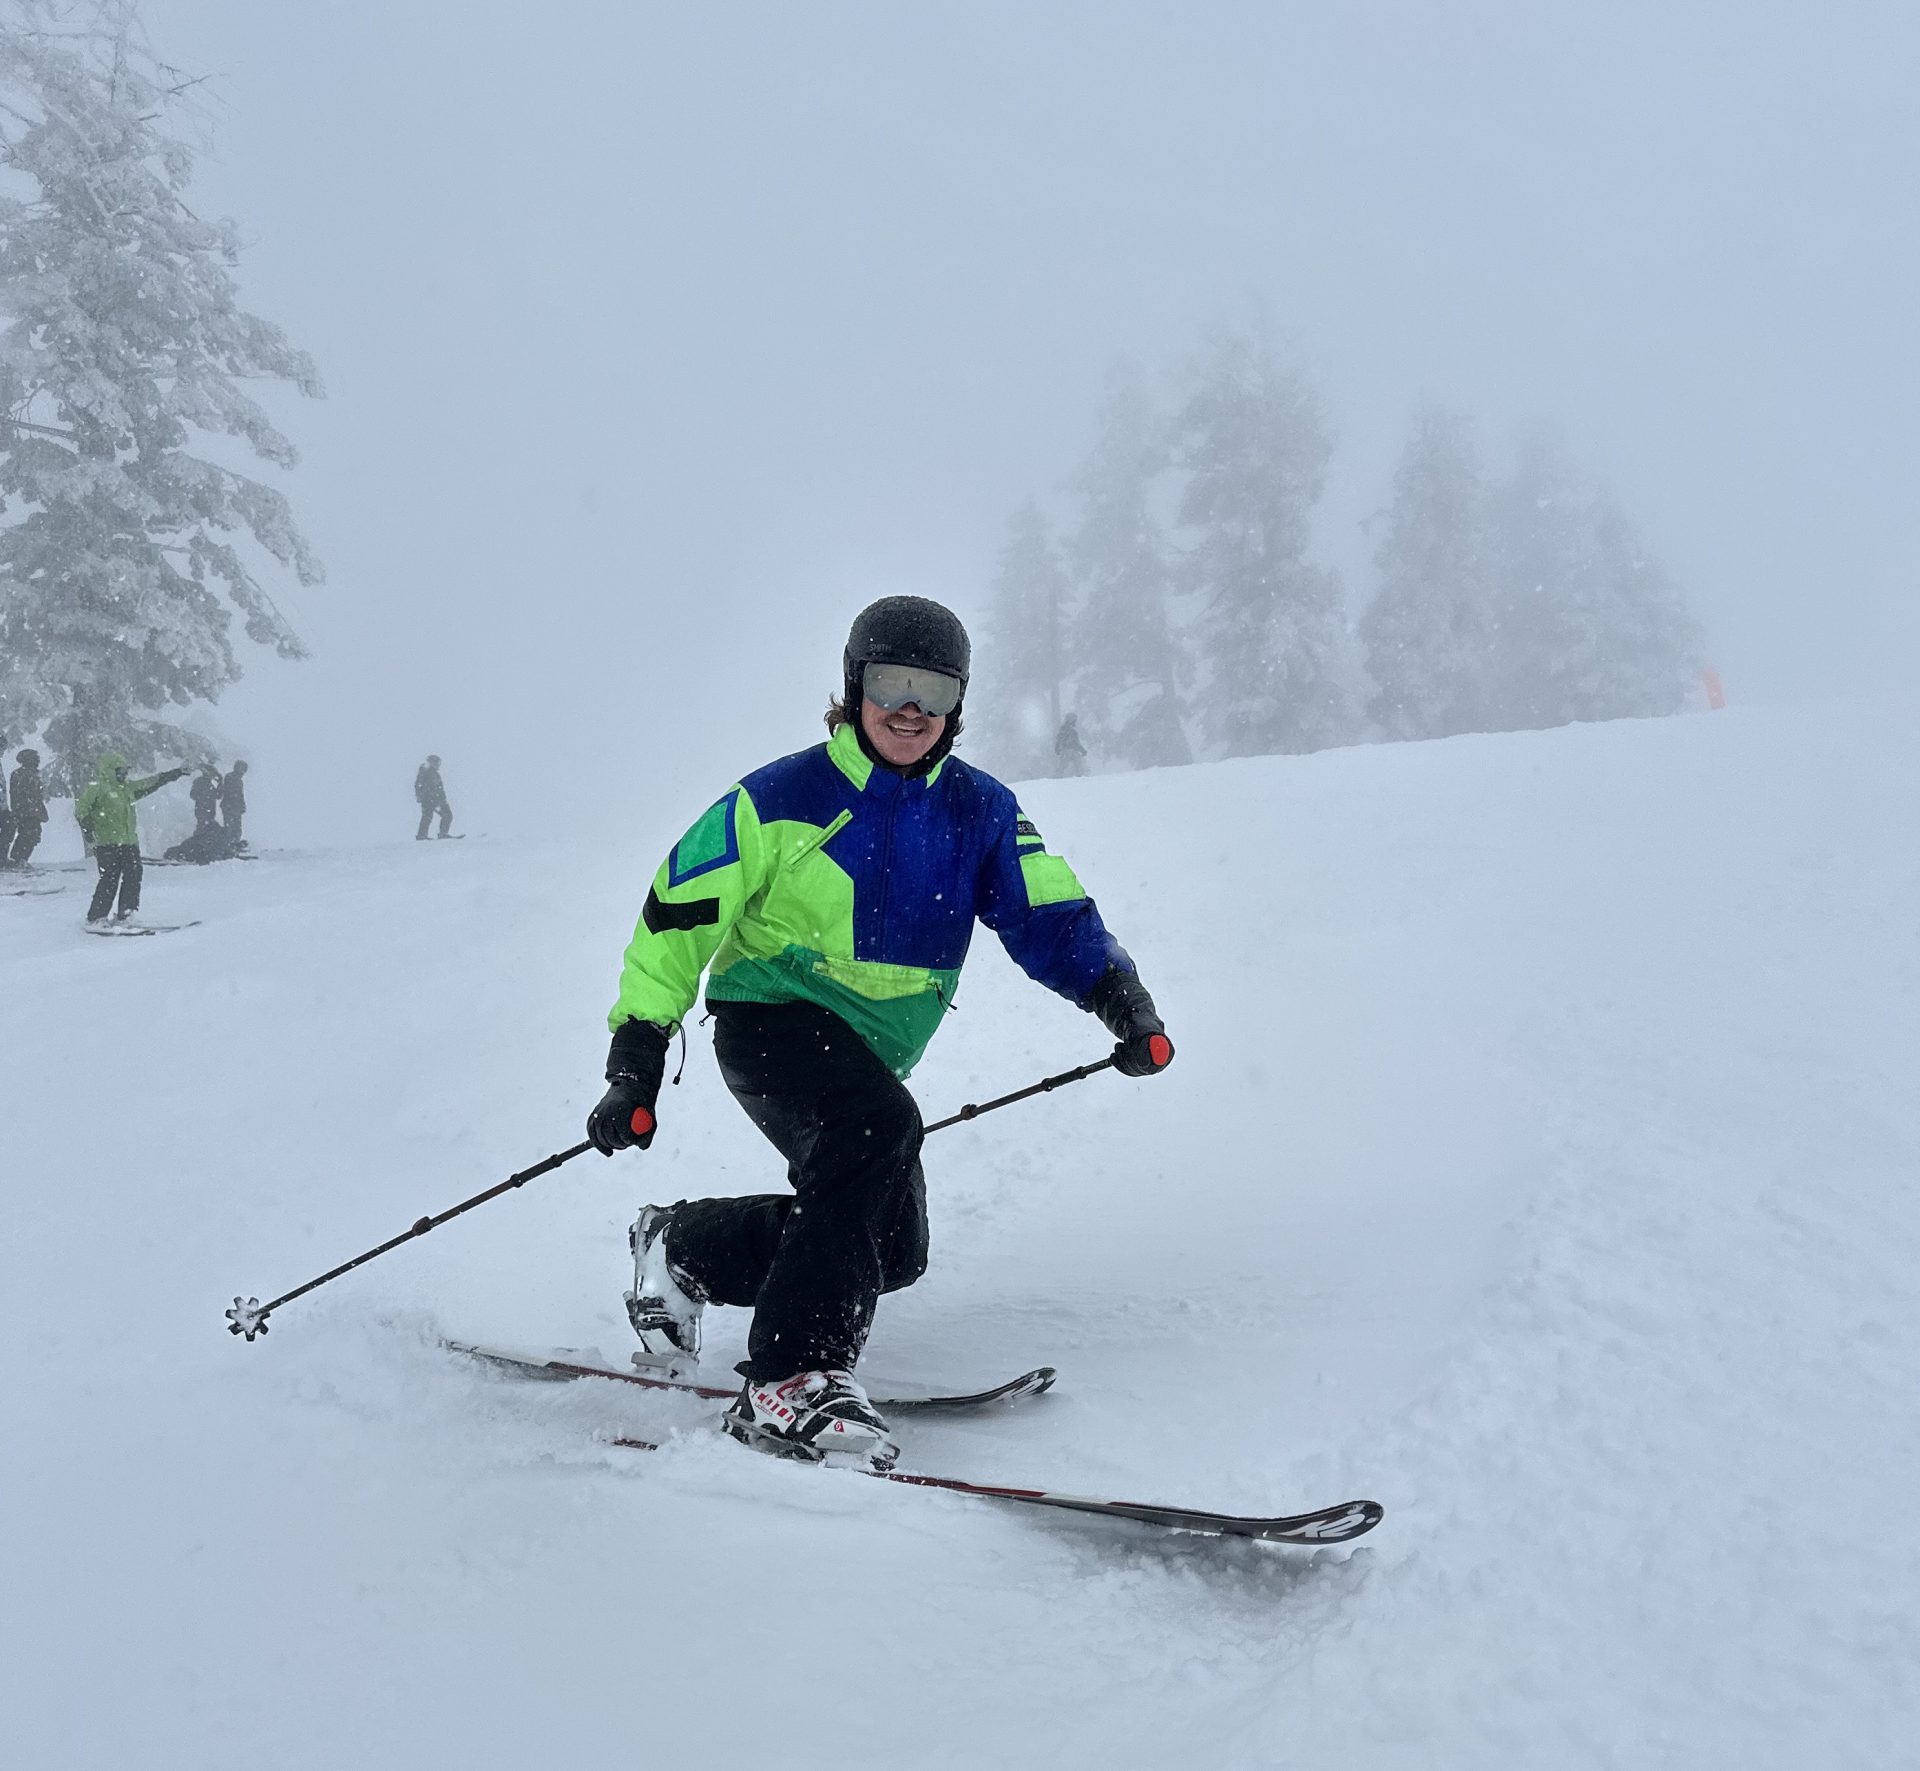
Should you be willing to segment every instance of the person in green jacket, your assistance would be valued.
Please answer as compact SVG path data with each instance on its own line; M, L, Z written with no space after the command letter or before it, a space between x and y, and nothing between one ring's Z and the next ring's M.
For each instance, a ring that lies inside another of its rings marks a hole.
M95 854L100 874L86 917L90 925L105 920L118 894L117 920L123 920L139 909L142 870L135 802L189 773L183 766L140 780L130 780L128 759L114 751L99 757L94 778L75 803L75 817Z
M1070 865L1050 847L1009 788L951 753L970 676L971 642L954 612L924 598L893 595L860 612L849 635L827 740L742 776L693 823L656 872L623 962L606 1070L608 1090L588 1119L587 1138L604 1153L651 1145L667 1046L704 988L722 1080L786 1164L789 1192L646 1206L628 1236L636 1271L627 1305L644 1364L690 1366L698 1357L706 1304L752 1308L742 1393L721 1424L736 1440L790 1457L846 1457L880 1469L898 1454L889 1427L854 1374L881 1296L911 1286L927 1269L929 1238L920 1110L904 1083L951 1009L976 922L992 930L1027 975L1095 1016L1114 1039L1113 1069L1135 1079L1163 1073L1175 1054L1150 994Z

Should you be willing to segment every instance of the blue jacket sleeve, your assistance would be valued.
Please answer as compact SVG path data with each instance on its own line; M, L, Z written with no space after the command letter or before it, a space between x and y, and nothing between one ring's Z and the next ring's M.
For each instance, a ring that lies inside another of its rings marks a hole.
M1131 972L1133 962L1106 928L1096 908L1065 859L1047 852L1044 840L1007 793L1004 808L997 808L982 870L979 919L996 932L1010 956L1032 978L1084 1008L1096 982L1114 965Z

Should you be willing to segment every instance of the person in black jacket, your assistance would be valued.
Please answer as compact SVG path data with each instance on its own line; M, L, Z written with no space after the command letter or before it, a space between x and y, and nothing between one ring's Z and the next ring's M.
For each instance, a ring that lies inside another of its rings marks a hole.
M17 763L8 782L8 797L11 807L12 831L10 844L0 851L0 857L10 866L23 866L28 863L39 841L48 816L38 751L27 747L18 753Z
M244 846L243 821L246 808L244 781L248 766L245 761L236 761L221 783L218 798L223 830L229 851L236 851Z
M441 758L437 755L429 755L416 774L415 789L416 800L420 807L420 817L415 840L426 840L432 820L437 814L439 821L438 838L446 838L450 833L451 811L440 773Z
M218 804L221 778L218 770L212 762L203 762L190 783L190 794L194 815L194 839L202 839L218 828Z

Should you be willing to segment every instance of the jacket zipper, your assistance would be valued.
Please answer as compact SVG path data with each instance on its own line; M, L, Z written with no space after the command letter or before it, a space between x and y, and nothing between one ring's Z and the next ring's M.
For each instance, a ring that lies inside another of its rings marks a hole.
M886 938L890 888L891 853L898 812L904 792L904 784L895 787L888 811L880 871L880 899L878 915L876 919L878 944L883 955L889 950Z

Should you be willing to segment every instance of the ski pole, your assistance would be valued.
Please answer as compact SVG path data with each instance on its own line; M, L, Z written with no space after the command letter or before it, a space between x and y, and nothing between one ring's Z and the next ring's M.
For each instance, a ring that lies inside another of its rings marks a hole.
M924 1136L955 1124L972 1120L980 1115L1064 1085L1079 1082L1101 1071L1112 1067L1114 1060L1110 1057L1044 1079L1030 1086L984 1103L966 1105L950 1116L924 1128Z
M231 1334L242 1335L248 1342L269 1330L268 1316L277 1308L320 1287L508 1191L549 1172L595 1147L588 1140L547 1158L440 1214L422 1217L402 1233L262 1306L256 1297L235 1297L232 1306L224 1312ZM644 1107L633 1110L632 1129L640 1136L654 1130L655 1121Z

